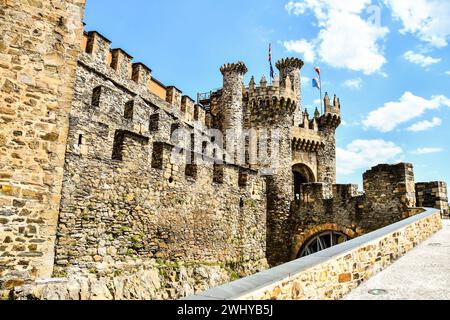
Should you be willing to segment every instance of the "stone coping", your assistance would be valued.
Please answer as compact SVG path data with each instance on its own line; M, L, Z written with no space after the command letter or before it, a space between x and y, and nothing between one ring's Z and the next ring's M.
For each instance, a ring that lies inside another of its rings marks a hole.
M279 281L286 280L295 275L329 260L345 254L364 245L368 245L394 233L416 222L436 214L440 210L426 207L424 212L388 226L346 242L303 258L298 259L265 271L238 280L206 291L198 295L190 296L182 300L236 300L251 293L279 282Z

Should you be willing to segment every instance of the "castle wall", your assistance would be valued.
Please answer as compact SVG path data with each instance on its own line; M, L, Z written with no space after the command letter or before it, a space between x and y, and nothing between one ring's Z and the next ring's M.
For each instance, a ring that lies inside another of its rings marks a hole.
M323 231L339 231L352 238L359 236L399 221L417 213L416 211L410 209L415 207L414 177L412 165L403 163L396 165L379 165L364 173L364 192L359 195L357 185L335 185L324 183L305 184L302 188L302 197L299 202L294 201L290 224L292 228L289 232L293 238L290 253L292 259L296 258L305 242L314 235Z
M373 230L406 218L405 211L409 208L414 208L416 204L414 173L412 164L405 164L401 163L396 165L391 165L381 164L364 173L363 178L363 185L366 195L365 214L362 221ZM389 215L383 212L390 212Z
M194 105L173 87L171 103L162 100L147 90L146 86L129 79L104 64L103 55L95 50L90 54L82 54L79 59L73 107L70 117L71 124L69 132L56 254L55 274L83 272L98 270L114 272L119 261L125 262L132 257L146 260L150 259L194 261L206 263L231 263L238 269L246 269L246 264L259 267L264 266L266 235L265 225L266 217L265 181L256 172L232 165L214 165L210 162L202 163L198 158L196 163L188 165L171 156L173 145L171 134L175 129L192 129L188 109L194 111ZM96 41L102 42L104 52L108 45L103 38L96 36Z
M318 181L329 183L336 183L336 147L335 128L326 128L322 131L323 143L323 147L317 151L317 167Z
M8 276L24 278L33 277L46 277L51 275L53 265L54 247L63 173L64 156L75 77L76 61L81 43L84 0L25 1L10 0L1 2L0 35L0 134L0 278Z
M447 184L444 182L439 182L427 182L416 183L415 187L416 193L416 199L417 203L416 206L418 207L437 208L441 210L444 217L449 217L449 210L447 190Z

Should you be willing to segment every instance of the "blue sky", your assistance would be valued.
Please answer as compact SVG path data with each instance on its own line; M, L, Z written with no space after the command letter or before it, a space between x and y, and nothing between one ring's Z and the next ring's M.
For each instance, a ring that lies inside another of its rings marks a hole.
M410 162L414 164L417 181L442 180L450 182L450 152L449 148L450 92L450 0L344 0L312 0L296 1L274 0L174 0L170 1L144 0L87 0L85 20L87 30L97 30L111 40L113 47L120 47L153 70L153 76L167 85L175 85L194 99L198 93L222 86L219 68L223 63L243 60L249 69L246 81L253 75L258 79L264 74L268 76L268 44L272 42L273 60L289 56L299 57L305 61L302 75L303 107L311 109L318 105L318 92L311 87L311 78L315 76L313 66L321 66L323 90L340 96L343 122L337 133L338 183L361 183L361 174L376 163Z

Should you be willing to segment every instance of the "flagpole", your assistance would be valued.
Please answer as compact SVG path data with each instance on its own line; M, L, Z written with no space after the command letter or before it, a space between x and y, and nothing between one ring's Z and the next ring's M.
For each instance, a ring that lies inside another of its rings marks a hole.
M269 43L269 74L270 82L270 86L272 86L272 56L271 43Z
M321 75L319 72L320 91L320 100L321 112L321 116L323 113L323 103L322 90L322 86Z

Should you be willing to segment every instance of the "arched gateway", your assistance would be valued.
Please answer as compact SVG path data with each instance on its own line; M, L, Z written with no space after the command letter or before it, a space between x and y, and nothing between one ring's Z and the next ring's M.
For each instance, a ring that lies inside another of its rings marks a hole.
M336 231L324 231L313 236L308 240L305 243L299 252L298 257L296 258L301 258L318 252L334 246L340 244L349 240L350 238L342 232Z
M292 168L293 175L294 189L294 195L296 200L300 200L301 188L302 184L309 183L313 183L317 181L313 172L307 165L303 164L295 164Z

